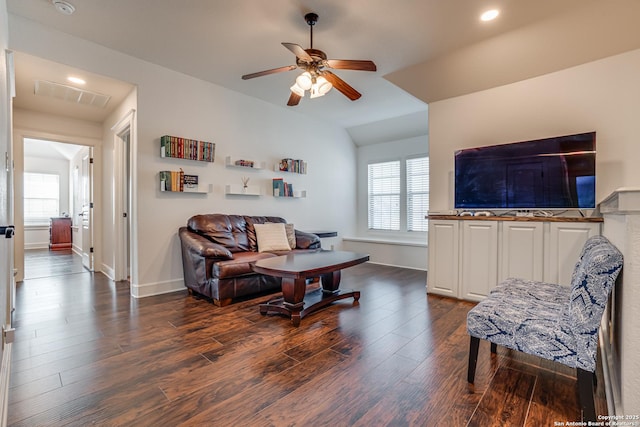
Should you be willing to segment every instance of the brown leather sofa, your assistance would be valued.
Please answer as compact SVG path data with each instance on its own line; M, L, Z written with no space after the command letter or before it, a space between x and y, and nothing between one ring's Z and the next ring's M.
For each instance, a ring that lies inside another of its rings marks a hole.
M234 298L272 290L280 290L281 282L279 278L254 273L250 265L258 260L285 254L290 251L259 252L254 224L275 223L286 223L285 219L279 217L263 216L250 216L219 214L194 215L188 221L186 227L179 228L179 235L181 242L184 277L185 286L193 293L211 298L216 305L223 306L231 303ZM296 248L292 251L313 251L320 250L321 244L318 235L295 230Z

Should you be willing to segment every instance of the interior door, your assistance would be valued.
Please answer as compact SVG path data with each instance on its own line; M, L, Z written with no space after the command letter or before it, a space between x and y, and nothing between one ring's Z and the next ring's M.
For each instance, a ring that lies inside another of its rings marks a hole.
M82 158L82 168L81 189L82 199L81 204L82 208L81 212L82 244L82 262L84 267L91 271L94 271L93 236L93 230L92 226L93 222L93 148L91 146L88 151Z

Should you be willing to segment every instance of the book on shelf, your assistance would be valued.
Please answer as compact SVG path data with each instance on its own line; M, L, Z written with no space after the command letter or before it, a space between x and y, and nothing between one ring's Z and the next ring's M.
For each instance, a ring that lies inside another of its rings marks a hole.
M178 171L159 171L160 187L160 191L168 191L179 192L184 191L184 179L185 175L182 169ZM197 176L195 176L196 180L197 182Z
M302 174L307 174L307 163L304 161L299 159L285 158L280 161L279 166L280 171L290 172Z
M161 157L169 157L211 162L214 162L215 154L215 144L210 142L201 141L167 135L165 135L160 138L160 153Z
M282 178L273 178L273 197L294 197L293 184L285 182Z
M184 181L183 179L184 185L184 192L198 192L198 176L196 175L192 175L184 174Z

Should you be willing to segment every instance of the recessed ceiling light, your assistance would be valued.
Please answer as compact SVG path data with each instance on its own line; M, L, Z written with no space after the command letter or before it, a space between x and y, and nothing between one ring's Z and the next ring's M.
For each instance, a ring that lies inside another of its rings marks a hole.
M51 0L52 3L58 12L59 12L66 15L70 15L74 13L75 9L75 8L72 4L62 0Z
M70 76L66 79L70 82L78 84L83 85L87 82L86 81L78 77Z
M496 9L492 9L492 10L485 11L479 18L483 21L489 21L493 20L498 16L500 12Z

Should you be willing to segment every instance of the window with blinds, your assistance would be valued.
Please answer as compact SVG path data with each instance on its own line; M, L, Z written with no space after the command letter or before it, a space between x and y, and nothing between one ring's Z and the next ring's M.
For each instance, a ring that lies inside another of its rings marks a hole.
M406 189L407 197L407 231L427 231L427 226L428 222L425 217L427 215L429 207L429 157L421 157L406 160L406 177L407 185Z
M391 162L376 163L368 165L368 228L375 230L392 230L396 231L400 230L400 171L400 161L389 161Z
M47 223L50 217L56 217L60 215L59 206L59 197L60 193L59 182L59 176L55 174L36 173L24 172L24 219L26 223Z

